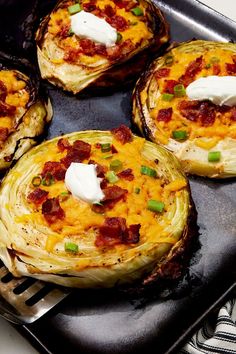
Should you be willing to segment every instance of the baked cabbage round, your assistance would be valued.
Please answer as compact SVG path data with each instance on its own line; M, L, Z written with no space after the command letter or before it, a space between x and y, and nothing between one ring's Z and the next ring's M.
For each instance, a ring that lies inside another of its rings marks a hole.
M140 279L153 280L163 275L166 268L170 271L175 255L184 250L196 228L196 220L187 179L181 171L179 163L173 155L162 147L132 135L127 128L121 127L111 132L105 131L91 131L77 132L53 139L33 148L22 157L3 180L0 191L0 257L10 271L16 276L26 275L70 287L86 288L91 287L112 287L119 284L132 283ZM97 175L101 177L101 187L105 195L104 201L92 205L74 197L66 188L64 178L66 170L72 161L97 165ZM169 275L175 277L174 267Z
M89 86L101 87L118 86L135 79L135 75L141 72L151 53L156 53L169 39L168 25L161 12L154 2L146 0L133 0L129 1L123 0L112 1L108 0L82 0L78 2L73 0L59 1L55 8L41 23L36 36L39 65L42 77L53 84L73 93L77 93ZM71 31L71 18L77 15L79 11L84 11L106 21L110 25L117 31L117 41L112 45L106 46L105 44L96 42L86 33L80 36Z
M133 94L133 121L145 137L164 146L175 154L180 160L184 170L187 173L216 178L232 177L236 175L236 106L216 105L208 100L192 100L186 96L186 88L189 84L202 77L215 76L236 76L236 45L232 43L224 43L196 40L174 46L161 57L156 59L142 76L138 82Z
M52 109L50 101L43 91L40 85L40 81L31 65L24 59L19 59L0 52L0 173L6 169L25 152L35 145L38 138L44 131L45 126L49 123L52 117Z

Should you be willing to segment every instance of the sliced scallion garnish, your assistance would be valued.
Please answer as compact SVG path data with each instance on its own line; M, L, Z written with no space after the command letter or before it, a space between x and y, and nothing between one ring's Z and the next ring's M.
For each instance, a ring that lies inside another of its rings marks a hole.
M221 157L221 152L219 151L211 151L213 152L209 152L208 155L208 161L211 162L216 162L220 161Z
M183 84L176 84L178 85L174 86L174 95L177 97L182 97L186 95L186 93L185 88Z
M35 187L39 187L41 185L42 179L40 176L36 176L34 177L33 177L32 181L32 185Z
M172 100L174 97L174 95L173 94L165 93L162 95L162 100L164 101L168 101L168 102Z
M141 190L139 187L136 187L134 190L135 195L136 194L139 194Z
M172 134L173 138L177 140L186 140L187 138L187 132L184 130L176 130L178 131L173 131Z
M143 16L143 14L144 14L142 9L140 7L136 7L132 9L131 8L131 12L136 16Z
M123 38L121 33L117 32L117 36L116 43L120 43L122 39Z
M116 183L119 179L115 173L114 171L108 171L105 176L108 181L113 184Z
M66 242L64 246L65 247L65 251L73 253L77 253L79 249L77 244L70 242Z
M54 182L54 178L51 173L48 172L42 180L42 185L47 186L51 186Z
M101 145L101 150L104 154L104 152L108 152L111 151L111 144L109 143L104 143L102 144Z
M110 170L117 171L121 169L122 167L122 162L119 160L113 160L112 162L111 160L110 166Z
M154 200L149 200L147 206L148 210L155 212L161 213L162 212L163 212L165 206L163 202Z
M73 5L72 5L68 7L68 11L70 15L76 14L77 13L81 11L82 9L80 4L78 3Z
M172 55L168 55L165 59L165 65L170 66L172 65L174 61L174 57Z
M157 173L156 170L153 169L147 166L141 166L141 171L140 169L141 174L150 176L151 177L155 178L157 177Z

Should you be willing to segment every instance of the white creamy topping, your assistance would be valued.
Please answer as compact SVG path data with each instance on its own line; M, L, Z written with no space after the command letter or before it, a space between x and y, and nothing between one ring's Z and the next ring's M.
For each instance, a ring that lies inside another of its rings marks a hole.
M232 107L232 106L236 105L236 76L209 76L204 78L200 78L191 83L187 88L186 93L189 98L193 100L209 100L215 104L220 106L224 105Z
M87 38L99 43L103 44L107 46L112 46L116 44L117 38L117 33L116 29L111 26L106 20L98 17L91 13L83 11L80 12L72 16L71 17L71 28L74 33L80 37Z
M101 189L100 185L101 179L97 177L96 169L96 165L91 164L89 165L81 163L71 163L70 167L67 169L65 177L65 183L67 188L72 194L76 199L79 199L91 204L100 202L104 198L104 194Z

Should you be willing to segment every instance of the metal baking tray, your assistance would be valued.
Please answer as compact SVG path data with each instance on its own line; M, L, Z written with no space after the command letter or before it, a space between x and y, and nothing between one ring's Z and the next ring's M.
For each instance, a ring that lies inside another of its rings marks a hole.
M198 211L198 222L200 229L200 246L193 256L187 273L182 281L171 290L165 289L151 298L141 298L131 299L113 290L100 291L88 290L77 290L44 317L33 324L17 328L22 332L41 353L62 354L87 354L137 354L145 351L151 354L175 353L201 323L204 318L233 292L236 275L236 180L212 181L202 178L190 178L193 198ZM118 92L97 96L82 95L74 97L48 85L54 109L54 118L49 130L47 138L68 132L90 129L110 129L124 123L130 126L131 106L131 89L124 88ZM195 0L161 1L155 1L164 12L171 27L172 41L181 41L199 38L220 41L236 41L236 23L230 20ZM18 4L12 16L14 26L9 27L8 37L0 33L0 43L21 54L32 55L32 25L38 14L35 10L35 0L12 1L7 2ZM53 5L53 1L44 1L39 1L43 11ZM17 11L23 11L22 17ZM27 11L23 13L26 5Z

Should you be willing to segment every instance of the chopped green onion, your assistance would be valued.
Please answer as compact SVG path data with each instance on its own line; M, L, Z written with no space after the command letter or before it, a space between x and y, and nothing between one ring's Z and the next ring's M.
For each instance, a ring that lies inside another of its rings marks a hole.
M143 16L143 14L144 14L142 9L139 7L135 7L137 8L134 8L130 11L136 16Z
M111 154L107 155L106 155L101 158L105 159L109 159L113 157L113 155Z
M134 26L138 24L138 22L136 21L132 21L134 22L130 22L130 25Z
M187 132L184 130L179 130L177 131L173 131L172 134L173 138L177 140L186 140L187 138Z
M69 192L62 192L59 196L59 201L62 202L68 199L68 198L70 194Z
M101 144L101 151L103 152L107 152L111 151L111 144L109 143L103 143L105 144Z
M110 164L110 170L117 171L122 168L122 162L119 160L113 160Z
M68 32L68 36L70 36L74 35L74 33L71 27Z
M220 161L221 157L221 152L219 151L211 151L213 152L209 152L208 155L208 161L211 162L216 162Z
M36 177L33 177L32 181L32 185L35 187L41 186L40 185L42 181L42 178L39 176L35 176Z
M134 190L135 195L136 194L139 194L141 190L139 187L136 187Z
M174 87L174 95L177 97L181 97L185 96L186 92L183 84L179 84L175 86Z
M209 63L207 64L206 64L205 68L207 69L211 68L211 64Z
M170 66L172 65L174 61L174 57L172 55L168 55L165 60L165 65Z
M164 101L168 101L168 102L172 100L174 97L174 95L173 94L165 93L162 95L162 100Z
M117 182L119 179L115 173L114 171L108 171L105 176L109 182L109 183L113 183L112 184Z
M42 185L47 186L51 186L54 182L54 178L51 174L51 173L48 172L42 180Z
M160 213L163 212L165 206L163 202L158 201L154 200L149 200L147 206L148 210L149 210Z
M123 38L121 33L117 32L117 36L116 43L117 43L121 42L122 38Z
M78 2L77 4L69 6L68 9L69 14L72 15L77 13L81 11L82 9L80 4Z
M156 170L153 169L146 166L141 166L141 171L140 169L141 174L148 175L148 176L156 178L157 177L157 173Z
M66 242L64 248L65 246L65 251L73 253L77 253L79 248L78 249L78 245L74 243L68 242Z
M221 60L217 57L212 57L210 60L211 63L214 64L219 62Z

